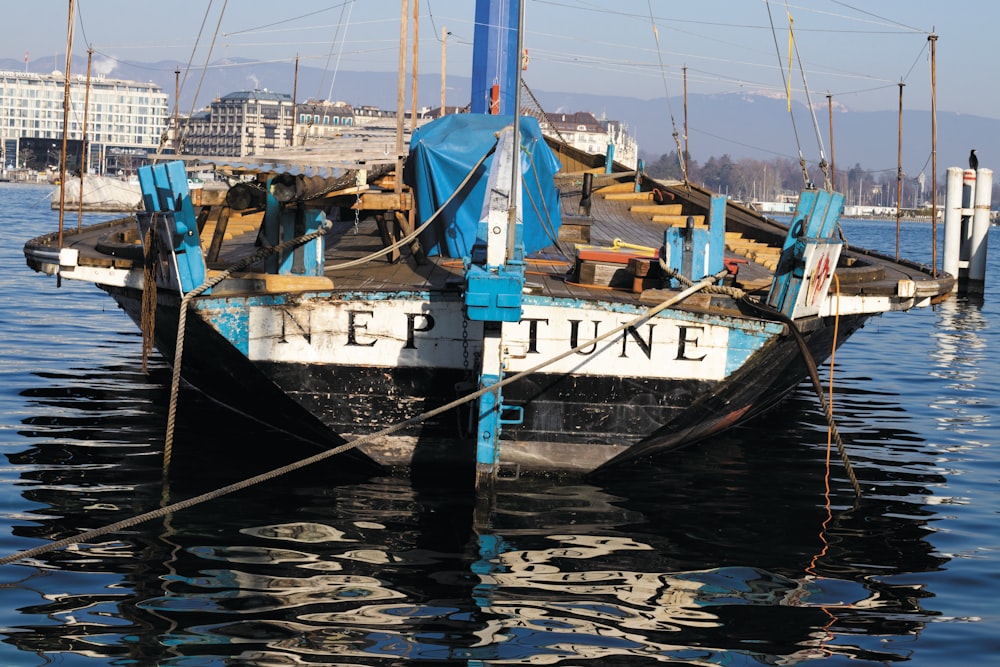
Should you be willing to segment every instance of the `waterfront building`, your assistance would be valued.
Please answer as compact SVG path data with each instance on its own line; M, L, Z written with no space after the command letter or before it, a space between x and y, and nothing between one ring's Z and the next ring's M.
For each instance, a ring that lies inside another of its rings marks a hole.
M92 76L88 100L86 76L76 75L70 78L70 119L67 131L67 166L72 169L79 168L84 136L84 108L87 107L86 131L88 171L101 173L129 168L148 153L157 149L166 126L168 114L167 96L157 84ZM65 76L60 72L41 74L28 72L0 71L0 156L6 169L33 169L58 168L62 147L64 108Z
M297 105L295 111L295 145L304 145L310 138L339 136L346 129L354 128L355 122L355 113L351 105L343 102L336 102L309 100Z
M180 133L179 152L188 155L223 156L238 157L290 146L294 105L290 94L272 92L265 90L255 90L230 93L213 101L208 110L197 113L182 123Z
M636 169L638 158L638 150L636 140L629 135L624 124L618 121L604 119L599 120L590 112L567 113L547 113L539 119L543 132L588 153L597 154L607 154L609 145L614 147L613 160L632 169Z

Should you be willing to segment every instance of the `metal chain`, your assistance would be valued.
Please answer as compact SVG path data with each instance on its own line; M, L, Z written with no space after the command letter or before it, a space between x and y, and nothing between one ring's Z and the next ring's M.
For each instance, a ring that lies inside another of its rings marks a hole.
M463 363L463 367L468 374L469 368L469 346L468 321L467 317L463 317L462 330Z
M356 236L359 232L360 215L361 205L361 195L359 191L356 195L356 200L354 210L354 233Z

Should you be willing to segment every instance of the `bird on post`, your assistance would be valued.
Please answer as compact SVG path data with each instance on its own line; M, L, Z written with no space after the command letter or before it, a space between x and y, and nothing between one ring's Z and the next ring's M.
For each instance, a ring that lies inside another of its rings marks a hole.
M970 169L974 170L978 170L978 158L976 155L976 150L972 149L969 156L968 161L969 159L969 165Z

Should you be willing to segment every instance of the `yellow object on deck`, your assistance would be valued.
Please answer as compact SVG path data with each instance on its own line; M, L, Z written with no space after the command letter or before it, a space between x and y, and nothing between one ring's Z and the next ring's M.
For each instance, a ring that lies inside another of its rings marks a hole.
M615 238L612 243L614 249L624 248L638 250L653 254L658 254L658 249L656 248L629 243L628 243L619 238Z

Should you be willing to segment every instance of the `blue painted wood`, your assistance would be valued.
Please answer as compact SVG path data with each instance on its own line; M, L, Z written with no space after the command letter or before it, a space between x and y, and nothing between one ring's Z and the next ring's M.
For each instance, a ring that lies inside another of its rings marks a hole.
M712 202L709 218L716 216L714 223L707 229L694 227L691 223L689 227L667 227L664 232L664 261L670 269L692 281L697 281L724 269L724 250L725 228L724 218L725 198L721 197Z
M483 393L479 400L478 415L477 451L476 459L478 467L494 469L499 459L499 442L501 426L500 421L500 400L495 391ZM483 388L495 386L501 380L498 376L490 374L483 374L480 378L480 387Z
M186 173L183 162L175 161L165 164L158 164L140 167L138 174L147 217L140 221L140 229L145 237L145 231L156 218L152 214L159 213L165 214L161 217L163 227L156 229L163 245L170 249L170 263L176 275L177 286L182 293L186 293L201 285L205 281L206 269L198 235L197 220L190 197Z
M325 222L325 215L321 209L309 209L300 204L292 207L282 205L272 194L272 179L268 179L266 187L267 195L263 225L263 235L269 245L274 246L319 230ZM300 246L268 256L265 261L265 271L272 274L287 275L320 276L324 275L325 265L323 259L325 239L321 236Z
M273 177L266 180L266 199L264 219L262 225L264 239L271 247L281 242L281 215L282 209L281 205L272 193ZM278 274L280 265L280 259L277 254L270 254L265 261L265 272L273 274Z
M725 249L725 237L726 197L722 195L714 195L711 201L709 213L709 250L707 275L716 275L724 269Z
M837 224L843 212L845 198L843 194L835 191L832 195L819 231L819 238L831 238L835 232Z
M821 233L824 219L828 208L830 204L830 192L825 190L818 190L812 207L806 220L804 237L813 238L821 238Z
M818 191L814 190L804 190L800 194L789 228L789 232L784 243L783 248L788 248L794 245L795 239L806 234L804 232L807 219L813 210Z
M843 208L843 194L822 190L806 190L801 193L772 283L768 298L768 304L787 315L791 316L804 280L804 261L805 251L808 244L825 243L832 235Z
M500 92L498 115L511 115L515 113L515 100L517 80L517 69L520 65L520 55L517 48L518 44L519 3L508 0L477 0L476 5L472 67L471 112L475 114L490 114L490 92L493 85L498 83Z
M148 213L160 211L159 202L155 192L155 185L153 181L152 169L147 167L140 167L138 170L138 178L142 195L144 210Z

